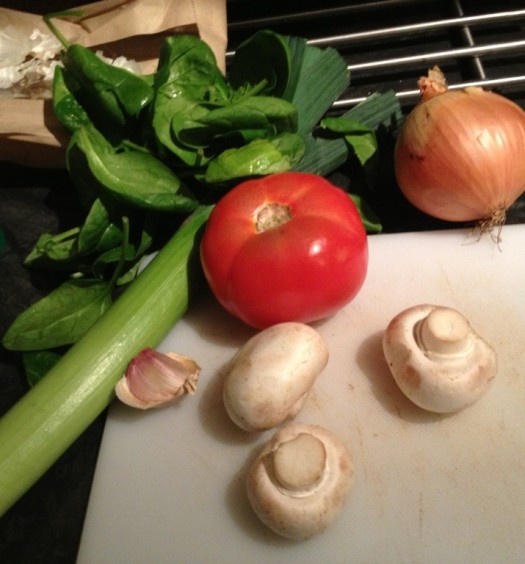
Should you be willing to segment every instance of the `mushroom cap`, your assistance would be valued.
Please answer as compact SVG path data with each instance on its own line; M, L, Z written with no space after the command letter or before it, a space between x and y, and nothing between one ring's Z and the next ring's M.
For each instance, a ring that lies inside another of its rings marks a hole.
M328 528L340 512L354 483L354 468L352 458L346 446L331 432L321 426L298 423L284 425L264 447L250 467L247 477L247 491L249 500L255 512L264 524L281 536L296 540L305 540L321 533ZM301 459L300 450L304 449L314 459L310 462ZM284 461L278 458L286 446L295 442L289 452L283 455ZM296 476L293 471L293 464L297 465ZM319 464L323 467L319 473ZM294 464L292 457L296 459Z
M256 334L244 344L231 361L223 386L223 403L229 416L235 424L247 431L259 431L272 428L291 418L295 417L309 393L317 377L324 369L328 361L328 347L318 331L305 324L296 322L284 322L270 327Z
M411 307L401 312L393 318L386 328L383 339L383 348L386 359L396 383L402 391L413 403L426 410L438 413L451 413L456 412L476 402L487 390L497 371L497 355L493 348L474 331L466 318L459 312L451 308L426 304Z

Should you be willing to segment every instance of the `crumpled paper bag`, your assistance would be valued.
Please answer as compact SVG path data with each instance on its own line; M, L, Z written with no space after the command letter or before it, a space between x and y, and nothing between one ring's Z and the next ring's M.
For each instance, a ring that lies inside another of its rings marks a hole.
M175 33L191 33L197 35L210 46L216 56L219 67L224 71L227 40L226 0L102 0L73 8L84 12L83 17L54 19L54 23L67 40L102 51L105 56L113 58L121 56L137 61L143 73L147 74L155 70L162 41L165 36ZM65 148L70 137L55 117L50 99L10 97L0 96L0 160L36 167L65 167ZM0 30L12 26L29 36L35 29L49 35L49 30L40 15L0 8Z

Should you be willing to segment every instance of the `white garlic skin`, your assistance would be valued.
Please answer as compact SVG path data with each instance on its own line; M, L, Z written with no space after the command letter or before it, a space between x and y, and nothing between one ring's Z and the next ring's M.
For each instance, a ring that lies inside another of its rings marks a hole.
M327 345L318 332L308 325L296 322L285 322L270 327L260 332L250 339L238 352L232 360L224 380L223 393L223 402L228 415L236 425L247 431L259 431L272 428L297 415L316 379L326 366L329 357Z
M307 540L324 532L338 517L355 482L355 472L352 457L346 445L332 432L318 425L291 423L281 428L266 444L248 470L246 486L248 498L255 513L264 524L280 536L299 541ZM323 443L326 459L320 478L314 480L310 487L306 486L300 491L287 489L279 480L274 469L275 457L282 445L296 438L302 434L311 435Z
M466 318L459 312L451 308L426 304L409 307L394 317L388 325L383 338L383 349L388 365L399 388L411 401L423 409L437 413L455 413L473 404L484 395L497 372L497 355L493 348L475 332Z

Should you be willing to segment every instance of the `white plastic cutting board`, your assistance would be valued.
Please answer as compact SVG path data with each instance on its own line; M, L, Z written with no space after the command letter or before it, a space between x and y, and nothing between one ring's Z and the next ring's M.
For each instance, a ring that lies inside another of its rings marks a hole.
M478 241L463 231L451 231L370 236L370 269L358 298L333 318L316 326L329 343L330 359L297 420L320 424L336 432L352 451L356 469L356 485L338 521L322 535L302 544L281 539L265 528L251 512L244 490L245 467L271 433L251 434L238 430L227 418L221 403L221 379L225 363L254 332L228 316L209 297L196 305L159 348L179 352L195 359L203 367L196 395L164 409L140 412L115 403L109 411L78 558L78 564L249 563L367 563L467 564L522 563L525 558L525 226L505 226L500 250L487 235ZM454 416L432 415L412 405L397 388L388 371L381 349L382 332L391 318L401 310L423 302L455 307L469 317L474 328L494 346L499 356L499 374L486 395L477 404Z

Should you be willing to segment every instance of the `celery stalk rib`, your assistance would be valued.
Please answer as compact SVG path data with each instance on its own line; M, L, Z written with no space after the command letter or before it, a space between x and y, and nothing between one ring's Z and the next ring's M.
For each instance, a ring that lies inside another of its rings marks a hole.
M0 419L0 516L4 514L52 465L109 404L114 397L114 385L124 373L129 361L143 348L157 346L186 311L189 301L192 271L198 260L197 237L211 210L211 206L203 206L194 212L136 280L123 293L92 328L78 341L36 386L32 389Z

